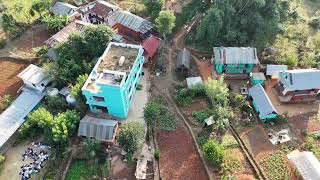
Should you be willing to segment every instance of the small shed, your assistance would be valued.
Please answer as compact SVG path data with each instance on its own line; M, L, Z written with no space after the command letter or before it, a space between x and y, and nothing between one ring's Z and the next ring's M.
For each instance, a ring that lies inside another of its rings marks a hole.
M264 121L265 121L268 119L272 119L277 117L278 115L277 111L273 105L267 94L261 84L257 84L249 89L249 97L252 98L252 102L255 109L259 115L259 118Z
M252 85L260 84L263 85L266 79L265 75L263 74L265 73L259 72L257 73L251 73L250 82L251 80Z
M103 141L113 143L115 139L116 132L118 131L118 123L117 121L98 118L86 115L85 117L81 119L79 126L78 132L78 136L82 136L94 138Z
M210 116L210 117L204 120L205 124L205 126L209 126L213 124L214 124L215 120L214 122L213 116Z
M296 150L287 155L287 156L290 161L297 169L301 176L304 180L319 180L320 178L320 163L316 156L311 152L307 151L299 152L301 151Z
M187 84L188 89L190 89L194 86L198 85L202 85L203 83L203 81L201 77L199 76L195 77L192 77L186 78Z
M18 75L23 81L26 87L31 88L39 91L43 91L50 81L46 78L44 70L36 65L30 64L29 66L20 73Z
M271 79L275 79L275 80L279 79L279 72L288 70L288 66L286 65L280 65L268 64L267 67L266 71L266 75L271 77Z
M145 63L148 63L155 55L160 46L160 44L158 40L155 36L151 35L153 36L151 36L145 40L144 41L142 45L144 49Z
M77 7L67 3L61 2L56 2L53 7L52 6L49 10L55 15L58 16L58 15L65 16L71 16L76 12L77 8Z
M185 47L184 49L180 51L177 57L176 70L181 71L189 70L191 66L191 54Z

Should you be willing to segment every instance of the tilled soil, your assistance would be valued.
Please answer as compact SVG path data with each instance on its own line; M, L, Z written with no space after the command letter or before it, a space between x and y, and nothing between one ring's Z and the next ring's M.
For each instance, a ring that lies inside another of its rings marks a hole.
M193 144L192 139L187 130L181 127L173 131L168 132L166 131L161 131L157 133L157 139L161 153L160 164L160 173L163 180L207 180L208 178L204 167L198 154L196 149Z

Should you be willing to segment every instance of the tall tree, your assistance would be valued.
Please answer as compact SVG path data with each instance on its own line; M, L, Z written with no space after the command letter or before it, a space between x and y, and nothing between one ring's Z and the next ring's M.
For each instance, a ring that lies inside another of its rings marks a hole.
M211 101L211 103L216 104L223 105L221 106L226 106L228 102L228 97L229 95L227 86L224 82L224 80L223 75L216 80L209 79L205 86L205 91L207 96Z
M159 17L157 17L155 21L156 25L157 28L160 33L164 35L163 36L165 39L167 34L168 35L171 34L173 29L175 26L176 17L172 11L161 11L159 15Z
M153 20L157 18L159 14L160 10L161 12L162 7L164 4L164 0L143 0L143 2L146 7L147 12L151 17Z
M196 37L197 41L207 47L218 46L247 46L254 45L261 48L266 46L269 41L273 41L281 29L281 23L286 19L289 9L287 3L284 3L280 0L268 0L270 1L262 0L220 0L215 2L201 23L197 31Z
M122 147L127 153L132 154L136 151L140 149L142 147L144 139L144 131L143 127L140 123L136 122L129 122L129 123L122 125L121 130L119 136L119 143Z

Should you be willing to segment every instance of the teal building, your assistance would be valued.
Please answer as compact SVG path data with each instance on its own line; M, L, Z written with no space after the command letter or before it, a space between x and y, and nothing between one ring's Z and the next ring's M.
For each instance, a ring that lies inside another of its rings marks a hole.
M144 58L143 53L144 51L142 46L129 44L110 42L103 55L99 59L82 88L82 92L90 109L90 111L98 113L105 113L118 118L126 118L133 98L135 96L136 88L140 81L140 79L143 74L143 70Z
M278 113L268 96L261 84L257 84L249 89L249 97L251 98L254 108L258 114L260 119L264 121L266 121L269 119L273 119L277 117L278 117Z
M265 73L259 72L257 73L251 73L251 75L250 80L252 85L254 85L259 84L264 85L265 80L266 82L266 78L264 74Z
M250 74L254 65L259 64L256 48L242 47L214 47L213 49L214 53L214 57L212 59L212 64L214 64L217 72L221 74L224 73L233 73Z

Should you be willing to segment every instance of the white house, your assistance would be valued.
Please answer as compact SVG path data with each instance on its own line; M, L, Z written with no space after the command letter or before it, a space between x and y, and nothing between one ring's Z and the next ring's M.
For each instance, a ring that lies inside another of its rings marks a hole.
M57 15L67 16L71 16L75 14L78 8L77 7L67 3L61 2L57 2L49 9L54 15L58 16Z
M26 87L37 90L37 91L42 92L45 88L49 81L45 76L44 70L41 68L32 64L29 65L29 66L20 73L18 75L23 81Z

